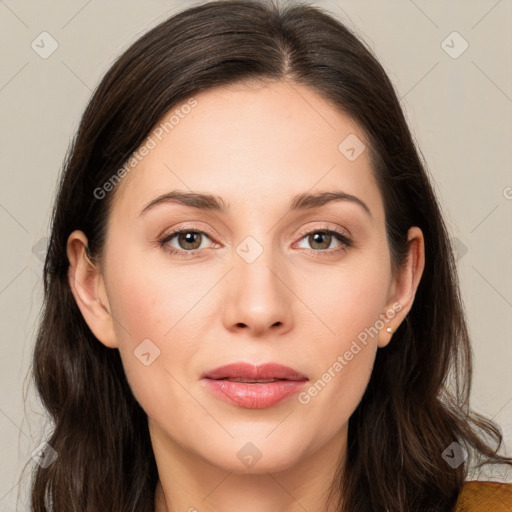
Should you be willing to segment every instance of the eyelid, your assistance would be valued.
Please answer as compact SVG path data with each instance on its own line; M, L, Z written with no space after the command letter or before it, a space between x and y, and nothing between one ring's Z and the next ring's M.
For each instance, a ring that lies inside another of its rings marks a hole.
M336 238L340 245L340 246L336 248L323 250L307 249L303 249L314 256L319 257L323 255L331 255L339 253L340 251L345 252L354 247L355 245L352 235L348 232L348 229L337 226L336 227L324 224L324 225L316 227L304 228L301 233L298 239L294 244L294 245L302 240L307 236L313 233L324 232L331 233Z
M176 227L170 228L162 233L158 238L160 240L169 236L178 234L183 231L190 231L197 232L201 234L205 234L214 241L216 237L208 228L198 227L197 225L189 224L184 225L179 225Z
M305 228L300 231L300 236L301 238L313 232L322 231L333 231L341 235L347 239L350 239L352 236L349 230L345 228L342 228L338 226L334 226L328 225L324 223L324 224L320 226L316 226Z
M314 249L302 249L311 252L321 254L331 254L340 250L346 250L352 247L354 244L352 237L348 229L324 224L325 225L314 227L304 228L300 231L299 238L292 244L294 245L299 242L308 235L318 232L332 232L337 234L341 237L338 240L342 247L335 249L322 250L318 251ZM169 240L183 232L193 232L204 235L211 239L214 244L217 243L216 238L208 228L200 228L196 225L190 224L179 225L168 230L158 237L157 241L160 246L165 246ZM182 249L177 249L173 247L167 247L166 251L180 255L193 255L205 249L196 249L187 251Z

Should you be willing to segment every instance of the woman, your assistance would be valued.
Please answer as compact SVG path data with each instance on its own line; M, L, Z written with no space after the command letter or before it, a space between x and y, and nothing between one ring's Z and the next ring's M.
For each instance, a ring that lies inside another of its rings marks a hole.
M33 511L232 511L432 511L471 510L473 484L464 486L471 462L512 463L512 459L496 453L503 439L498 426L467 408L471 368L470 345L448 233L426 171L416 149L392 85L376 58L347 28L323 10L305 5L233 0L196 5L168 19L136 41L112 66L91 98L67 158L53 215L51 236L45 266L45 305L34 352L33 371L38 391L55 424L33 479L32 498ZM510 510L512 486L486 483L475 493L485 506Z

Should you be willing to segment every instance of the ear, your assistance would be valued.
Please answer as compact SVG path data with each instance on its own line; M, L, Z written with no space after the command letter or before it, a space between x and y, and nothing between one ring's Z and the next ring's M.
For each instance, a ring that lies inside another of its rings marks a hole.
M109 348L117 348L118 344L116 339L111 311L101 270L91 261L86 252L88 240L82 231L76 230L69 235L67 243L67 254L70 264L68 271L68 281L78 306L86 322L96 338Z
M421 229L417 227L410 227L408 234L408 249L407 262L405 266L392 281L390 288L389 298L386 308L388 320L383 328L379 333L378 347L385 347L390 341L392 337L392 333L387 333L386 328L389 327L394 331L396 331L412 307L416 291L423 273L425 261L424 246L424 238ZM390 311L395 311L395 315L391 319Z

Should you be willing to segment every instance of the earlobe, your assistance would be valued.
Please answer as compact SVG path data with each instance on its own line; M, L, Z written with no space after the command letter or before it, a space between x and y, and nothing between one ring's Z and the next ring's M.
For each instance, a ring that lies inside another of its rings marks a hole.
M393 292L392 297L387 306L386 312L391 311L392 308L396 313L379 332L378 347L384 347L390 342L393 335L402 323L412 307L417 289L422 276L425 264L424 245L424 239L423 234L420 228L414 226L410 228L408 235L409 247L406 266L400 273L393 284Z
M68 236L67 253L70 264L68 271L68 282L76 302L86 322L96 338L109 348L118 348L109 304L101 272L89 257L86 250L88 241L83 232L76 230Z

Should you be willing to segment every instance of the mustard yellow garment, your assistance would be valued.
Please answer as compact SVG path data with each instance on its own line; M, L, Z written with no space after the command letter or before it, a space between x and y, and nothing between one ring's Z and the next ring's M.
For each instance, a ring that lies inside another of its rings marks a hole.
M470 481L465 483L457 501L456 512L512 512L512 483L505 483L486 481Z

